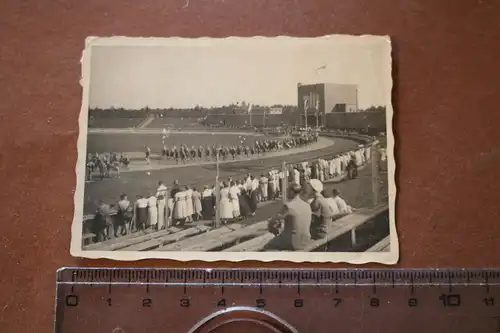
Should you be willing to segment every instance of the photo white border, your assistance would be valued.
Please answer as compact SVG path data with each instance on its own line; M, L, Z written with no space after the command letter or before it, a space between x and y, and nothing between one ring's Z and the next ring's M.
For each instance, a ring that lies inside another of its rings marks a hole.
M360 36L338 35L330 35L311 38L282 36L268 37L257 36L253 37L201 38L187 38L173 37L167 38L117 37L90 37L86 39L81 61L82 69L82 76L80 82L83 89L81 108L79 118L79 132L77 144L78 156L75 170L77 179L74 197L74 215L71 230L70 252L72 256L93 259L109 259L123 261L133 261L145 259L169 259L183 262L197 260L210 262L221 261L237 262L251 260L266 262L279 261L298 262L338 263L361 264L369 263L396 264L399 258L399 242L396 226L395 211L396 195L394 146L392 92L393 87L392 68L392 56L391 41L389 36L382 36L364 35ZM137 251L88 251L82 250L83 204L85 185L85 166L87 145L88 123L88 112L90 92L92 46L171 46L192 45L193 41L199 44L206 43L213 45L215 43L228 43L242 39L260 41L271 39L276 43L290 39L315 39L317 38L330 39L332 43L340 43L344 42L352 44L383 43L388 49L391 73L382 79L388 80L389 97L386 103L386 125L388 173L388 198L390 229L390 251L386 252L261 252L191 252Z

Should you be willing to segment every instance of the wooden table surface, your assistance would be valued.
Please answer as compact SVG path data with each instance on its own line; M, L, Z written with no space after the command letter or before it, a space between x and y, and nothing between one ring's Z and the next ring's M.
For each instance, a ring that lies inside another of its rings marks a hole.
M69 248L75 181L76 144L81 96L79 63L85 37L98 35L212 37L267 35L317 36L334 33L355 34L389 34L393 39L394 75L394 94L398 198L397 203L397 221L401 245L400 267L457 266L500 266L500 222L499 218L500 180L500 110L500 0L347 1L249 0L131 1L32 1L4 0L0 4L0 204L2 213L0 228L0 332L50 332L52 328L55 270L64 265L132 265L102 260L81 260L70 257ZM142 266L181 266L180 262L144 261L135 264ZM293 266L283 263L273 263L265 266ZM247 262L243 266L258 266L258 262ZM192 262L189 266L208 266ZM346 265L321 265L328 268Z

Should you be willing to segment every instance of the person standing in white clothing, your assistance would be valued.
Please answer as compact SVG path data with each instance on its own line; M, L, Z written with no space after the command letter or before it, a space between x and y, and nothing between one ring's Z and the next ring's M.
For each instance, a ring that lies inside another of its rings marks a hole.
M278 195L280 196L284 195L282 194L283 188L282 189L283 184L283 179L285 178L285 174L282 170L278 172Z
M168 189L161 180L160 182L159 180L156 195L157 199L160 196L167 197Z
M294 183L300 186L301 185L300 182L300 173L297 168L294 168L293 173L294 171Z
M201 220L202 216L202 208L201 193L195 188L193 188L192 191L192 197L194 213L194 219L197 221Z
M224 182L221 188L220 192L220 196L219 207L216 207L219 209L221 222L225 224L230 220L233 218L233 209L230 198L230 193L228 184Z
M175 202L174 206L173 219L175 219L175 222L180 224L183 225L186 219L186 195L185 191L180 190L175 194L174 198Z
M329 169L329 178L330 178L334 177L335 173L335 162L336 158L334 158L328 162L329 166L328 165Z
M192 193L193 195L193 190L187 186L185 187L186 199L186 212L187 222L192 222L193 220L194 209L193 202Z
M150 195L148 199L146 200L148 201L149 225L153 230L157 230L158 225L158 216L157 199L154 195Z
M370 160L371 156L371 148L373 148L369 145L368 144L365 148L364 155L365 153L365 160Z
M275 196L274 176L274 170L270 170L268 173L268 179L269 179L267 191L268 198L269 200L273 200Z
M261 196L261 201L267 201L268 199L268 183L269 181L267 177L263 174L261 174L260 182Z
M252 185L252 177L249 173L245 179L245 187L249 190L251 189Z
M363 163L361 151L359 149L355 151L356 164L357 166L361 166Z
M167 197L168 193L168 189L161 180L160 182L159 180L156 194L158 211L158 230L162 230L162 229L166 228L166 219L168 216Z
M229 195L232 207L233 215L234 218L239 218L241 214L240 213L240 208L239 199L240 191L238 187L236 186L235 181L231 182L231 186L229 189Z
M272 194L272 198L270 199L276 199L278 190L278 175L277 170L273 169L272 171L271 169L271 180Z
M165 229L166 227L167 209L167 201L165 197L161 196L160 195L157 199L158 215L158 225L157 229L160 230Z

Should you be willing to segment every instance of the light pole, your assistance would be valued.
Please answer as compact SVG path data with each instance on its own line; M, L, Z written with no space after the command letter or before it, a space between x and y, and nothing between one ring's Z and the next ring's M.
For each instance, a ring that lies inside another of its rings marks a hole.
M372 197L373 203L372 201L373 206L377 206L379 201L379 160L380 156L379 152L377 148L378 144L378 140L375 140L369 148L370 150L370 154L372 170Z
M317 97L315 106L316 108L316 128L319 129L319 98L318 99ZM325 64L320 67L316 68L315 73L315 75L321 74L322 73L327 69L327 65Z
M247 113L249 113L249 119L251 129L253 127L252 122L252 110L253 106L251 102L248 107Z
M215 214L215 228L219 228L221 224L220 221L220 212L219 208L220 202L220 192L219 171L219 149L217 149L216 154L216 184L215 189L216 193Z
M285 204L287 200L287 187L288 181L286 165L286 161L283 161L282 166L282 173L283 175L281 187L282 191L281 190L282 196L282 200L283 204Z
M299 82L298 84L297 82L297 88L298 96L301 96L303 102L304 120L304 125L307 131L308 124L307 126L307 113L308 101L306 96L302 96L301 93L300 88L302 85L303 84ZM300 108L299 110L299 124L300 126L302 122L300 120Z

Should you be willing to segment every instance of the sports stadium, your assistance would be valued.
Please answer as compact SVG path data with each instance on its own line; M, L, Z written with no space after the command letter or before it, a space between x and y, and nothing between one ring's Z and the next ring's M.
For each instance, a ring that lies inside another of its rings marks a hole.
M310 114L296 107L253 107L251 114L238 104L218 109L164 110L90 110L88 124L87 155L96 155L110 153L128 155L129 163L114 174L111 170L105 178L92 173L86 180L84 205L83 246L85 250L165 251L169 250L222 251L261 251L262 246L271 236L267 230L267 220L281 210L281 198L261 203L255 214L237 223L241 230L228 230L225 226L215 225L213 220L199 220L190 224L159 231L137 233L97 242L93 228L89 226L100 203L116 203L124 192L132 200L137 195L148 197L154 194L160 180L169 187L174 183L200 191L206 186L212 186L217 179L243 179L251 175L257 178L271 170L282 170L288 166L321 159L328 159L372 142L375 138L384 146L385 112L380 110L371 110L348 114L322 115L315 132L319 134L318 140L309 145L248 156L239 156L216 160L208 158L187 160L184 164L163 157L162 151L167 147L179 147L254 146L258 141L286 139L305 126L305 113L313 124L317 113ZM345 175L324 182L325 190L330 192L334 187L351 207L374 210L372 217L352 226L348 220L334 242L313 245L308 251L336 251L380 251L389 249L389 229L387 205L387 167L373 168L372 162L360 166L358 176L352 179L346 179ZM214 238L223 240L214 243ZM150 152L146 160L146 149ZM208 242L210 246L199 246Z

